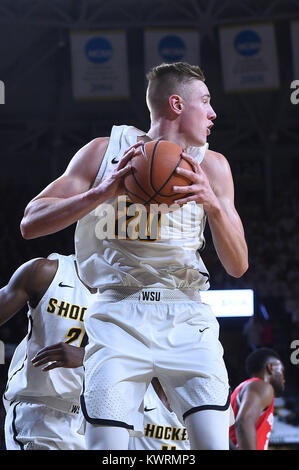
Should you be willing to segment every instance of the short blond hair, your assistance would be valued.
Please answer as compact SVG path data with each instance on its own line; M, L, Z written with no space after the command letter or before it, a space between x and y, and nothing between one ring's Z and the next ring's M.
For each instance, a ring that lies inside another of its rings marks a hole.
M169 96L172 94L177 94L182 95L184 92L184 86L194 80L205 81L205 77L200 67L183 62L176 62L174 63L163 63L152 68L146 75L148 81L147 96L147 102L148 106L151 111L158 111L164 108L168 101Z

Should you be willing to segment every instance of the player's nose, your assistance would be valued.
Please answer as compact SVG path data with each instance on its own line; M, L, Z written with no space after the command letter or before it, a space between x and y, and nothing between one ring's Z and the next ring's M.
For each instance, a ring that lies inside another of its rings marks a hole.
M217 119L216 118L217 116L214 110L210 104L208 114L208 119L211 120Z

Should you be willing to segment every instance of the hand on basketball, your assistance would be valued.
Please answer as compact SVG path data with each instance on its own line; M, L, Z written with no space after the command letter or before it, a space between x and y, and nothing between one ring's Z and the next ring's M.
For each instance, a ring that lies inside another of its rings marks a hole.
M219 205L217 197L211 187L207 176L202 169L200 165L193 157L186 153L182 151L182 156L192 167L193 171L185 169L179 167L175 170L179 175L187 178L192 183L187 186L173 186L173 191L179 193L187 193L187 196L180 199L176 199L175 203L182 205L188 202L193 201L203 205L206 211L208 212L210 207L215 207L215 205Z
M43 371L48 371L58 367L71 368L75 368L80 366L83 364L84 348L72 346L63 342L61 342L44 348L39 351L31 361L34 366L37 367L44 366L45 364L49 364L42 368Z
M126 193L123 181L124 176L130 171L130 160L141 152L140 148L144 142L140 141L127 149L113 171L110 174L99 186L101 189L101 191L105 191L106 199L109 199Z

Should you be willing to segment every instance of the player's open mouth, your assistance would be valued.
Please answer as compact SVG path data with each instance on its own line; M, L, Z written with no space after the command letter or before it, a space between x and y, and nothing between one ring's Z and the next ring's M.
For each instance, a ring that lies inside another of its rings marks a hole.
M214 124L213 123L211 124L207 127L207 135L210 135L211 133L211 128L212 128Z

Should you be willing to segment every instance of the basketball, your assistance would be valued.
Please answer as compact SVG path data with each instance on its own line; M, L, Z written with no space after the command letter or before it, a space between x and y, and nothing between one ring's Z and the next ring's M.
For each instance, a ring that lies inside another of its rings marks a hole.
M185 193L173 193L172 186L183 186L190 185L190 181L184 177L176 174L176 168L180 167L185 169L192 170L191 166L187 161L182 158L181 154L183 150L180 146L172 142L163 140L156 140L144 144L141 148L142 153L133 157L130 162L131 166L131 171L125 176L124 183L126 192L132 202L141 204L148 206L151 204L165 204L169 206L176 200L184 197Z

